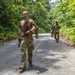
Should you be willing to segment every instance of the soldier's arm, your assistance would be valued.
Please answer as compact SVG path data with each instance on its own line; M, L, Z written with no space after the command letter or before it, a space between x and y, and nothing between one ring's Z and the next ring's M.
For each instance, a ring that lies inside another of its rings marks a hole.
M36 39L37 37L38 39L38 28L35 23L36 22L32 21L32 27L31 31L34 31Z
M37 29L37 27L34 21L32 20L31 24L32 22L32 26L31 31L35 31L33 30Z
M36 25L32 19L31 22L31 29L26 32L27 33L29 33L35 30L36 29Z

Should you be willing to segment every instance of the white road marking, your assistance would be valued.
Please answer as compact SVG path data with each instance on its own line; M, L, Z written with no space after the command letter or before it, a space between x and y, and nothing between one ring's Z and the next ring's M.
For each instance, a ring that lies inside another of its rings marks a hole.
M35 52L41 44L44 39L44 37L36 47L33 52Z

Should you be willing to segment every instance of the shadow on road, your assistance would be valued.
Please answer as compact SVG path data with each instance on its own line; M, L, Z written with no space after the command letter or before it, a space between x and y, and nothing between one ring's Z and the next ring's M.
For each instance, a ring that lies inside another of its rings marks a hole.
M33 71L31 70L37 71L37 75L38 74L48 71L46 70L49 70L44 67L42 67L34 65L33 66L28 68L27 71L31 71L29 70Z
M68 52L73 48L68 46L61 40L60 39L59 43L56 43L54 39L48 36L46 37L39 37L41 38L37 40L40 41L42 40L40 39L43 39L42 43L40 45L36 51L35 50L33 61L34 61L36 65L42 66L46 68L54 69L59 70L61 67L62 66L56 63L60 63L59 62L64 60L68 57L64 54ZM37 59L36 60L36 58L37 58Z
M67 52L68 52L73 48L68 46L61 40L60 39L59 43L55 43L55 40L48 35L49 36L42 36L44 37L40 36L39 39L35 39L34 42L35 48L38 43L39 45L39 41L40 43L43 38L43 41L42 42L37 49L35 51L33 57L33 62L34 66L32 67L27 68L27 71L31 71L29 70L33 71L37 71L37 75L38 74L48 71L50 69L54 69L58 70L62 67L61 66L56 64L59 63L59 62L64 60L68 57L65 55L63 54ZM19 66L20 64L20 55L21 53L17 46L17 44L15 41L15 45L11 44L10 45L6 45L0 48L0 57L1 55L0 61L1 59L0 64L0 72L4 70L5 70L9 69L7 70L13 69L13 70Z

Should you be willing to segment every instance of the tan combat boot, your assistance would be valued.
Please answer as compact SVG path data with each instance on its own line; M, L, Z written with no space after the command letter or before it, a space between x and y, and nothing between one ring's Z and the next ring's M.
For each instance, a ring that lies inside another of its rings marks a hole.
M23 72L26 70L26 66L25 65L21 65L17 70L16 68L16 72L22 73Z

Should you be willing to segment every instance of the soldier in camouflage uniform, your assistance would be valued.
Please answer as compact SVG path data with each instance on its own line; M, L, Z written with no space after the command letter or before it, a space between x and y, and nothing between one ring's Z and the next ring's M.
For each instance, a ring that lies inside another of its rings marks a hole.
M53 37L54 32L53 25L51 25L50 28L51 37Z
M36 25L32 19L28 19L28 13L29 12L25 11L23 13L24 20L21 21L19 27L19 40L18 38L19 44L18 45L20 48L22 53L21 54L21 65L18 69L21 71L19 72L23 72L26 68L26 47L28 50L28 58L29 66L32 66L32 59L34 47L33 43L32 32L36 29Z
M60 26L57 21L56 23L53 27L54 31L54 37L57 43L59 42L59 32Z

